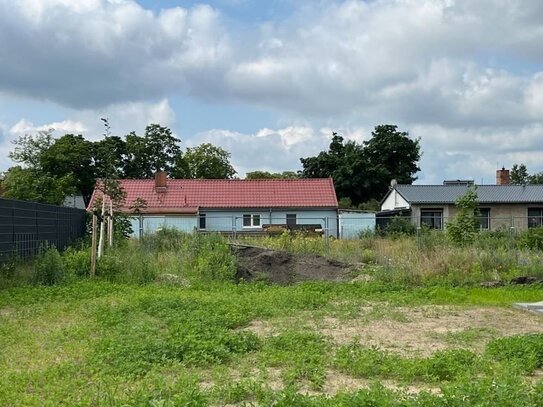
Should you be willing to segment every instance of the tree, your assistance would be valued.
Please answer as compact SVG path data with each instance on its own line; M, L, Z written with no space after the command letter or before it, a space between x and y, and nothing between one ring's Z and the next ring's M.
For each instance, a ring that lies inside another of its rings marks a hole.
M181 152L179 144L180 140L174 137L170 129L156 124L151 124L146 127L144 137L139 137L134 131L126 136L126 145L127 157L124 169L124 176L127 178L152 178L157 171L165 171L170 174L174 171Z
M96 178L105 178L110 172L120 176L124 176L126 163L128 162L128 154L126 141L117 136L106 135L100 140L93 143L93 154L95 174Z
M521 185L528 184L529 182L529 176L526 165L524 164L514 164L512 167L510 176L510 180L511 184L517 185Z
M44 172L53 176L61 178L70 174L73 182L72 186L75 193L81 194L86 205L89 203L96 179L95 168L93 164L93 143L87 140L81 135L67 134L59 138L42 153L40 159L40 166Z
M55 176L33 168L23 168L20 166L13 166L5 173L5 177L2 183L2 188L4 189L3 196L9 198L31 201L50 204L59 205L63 203L67 196L75 192L73 177L70 173L63 176Z
M173 176L177 178L198 179L230 179L237 173L231 165L229 161L230 153L220 147L215 146L209 143L205 143L193 148L187 148L186 152L181 156L179 156Z
M13 143L15 147L13 151L8 154L9 158L16 162L23 164L28 167L36 168L37 169L41 168L41 157L44 151L46 151L55 142L52 135L53 129L46 131L41 131L36 135L26 134L17 138Z
M13 151L9 153L9 157L14 161L25 165L11 167L5 174L2 184L3 196L10 198L52 204L62 204L67 196L75 192L73 175L69 172L62 174L48 172L44 165L44 157L46 153L53 145L55 141L52 136L52 130L39 132L36 136L25 134L14 141L15 147Z
M280 173L273 173L266 171L254 171L246 173L245 179L296 179L300 177L296 172L292 171L284 171Z
M301 158L303 169L300 176L308 178L314 178L333 177L338 198L349 198L354 206L372 200L379 200L386 192L391 180L395 179L402 183L411 183L417 178L413 175L419 171L420 149L419 140L412 140L407 133L398 131L395 125L376 126L371 139L361 144L351 141L345 142L342 137L334 133L328 151L324 151L313 157Z
M478 211L478 205L477 201L478 197L475 186L470 188L469 188L467 192L456 200L456 205L458 211L455 217L447 223L447 227L446 232L448 237L455 243L461 245L465 245L473 242L479 230L480 225L477 217L480 215Z
M372 198L380 199L387 191L391 180L394 179L401 184L411 184L418 178L414 176L419 170L418 163L421 157L420 148L420 139L410 139L408 132L404 132L398 131L396 125L380 125L375 127L370 140L364 142L364 153L367 165Z
M543 171L536 173L530 175L525 164L514 164L511 171L510 178L511 184L521 185L532 184L543 184Z

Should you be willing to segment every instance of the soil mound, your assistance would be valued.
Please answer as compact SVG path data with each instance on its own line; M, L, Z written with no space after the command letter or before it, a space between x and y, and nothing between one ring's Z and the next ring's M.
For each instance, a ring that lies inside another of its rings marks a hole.
M343 263L312 254L295 254L284 251L280 251L250 246L233 245L232 248L238 259L238 268L236 276L237 280L251 281L256 280L266 281L282 285L287 285L304 281L346 281L353 278L353 267Z

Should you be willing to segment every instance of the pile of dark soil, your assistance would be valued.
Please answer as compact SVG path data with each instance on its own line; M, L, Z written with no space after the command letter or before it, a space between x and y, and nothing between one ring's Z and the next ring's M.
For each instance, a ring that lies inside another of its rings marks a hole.
M317 255L311 254L295 254L287 252L249 246L233 245L232 249L238 258L237 280L254 281L254 280L265 281L282 285L286 285L304 281L347 281L353 278L353 270L352 266Z

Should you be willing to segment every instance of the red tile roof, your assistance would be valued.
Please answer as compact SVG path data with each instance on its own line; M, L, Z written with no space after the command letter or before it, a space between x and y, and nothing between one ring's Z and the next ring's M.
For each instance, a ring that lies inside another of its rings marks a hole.
M222 180L200 179L196 180L174 179L167 179L167 187L165 192L156 192L154 179L137 180L129 179L119 180L126 194L126 198L121 210L125 212L131 212L130 208L137 198L145 199L148 208L141 212L152 213L196 213L198 209L247 208L337 208L338 204L332 178L322 179L264 180ZM102 195L96 188L87 209L93 208L95 200Z

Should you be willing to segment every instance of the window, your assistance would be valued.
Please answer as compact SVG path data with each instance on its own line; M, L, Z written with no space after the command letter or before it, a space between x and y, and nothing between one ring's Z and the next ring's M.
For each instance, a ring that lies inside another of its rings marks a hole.
M244 214L243 217L243 227L259 227L260 225L260 215L258 214Z
M488 208L480 208L479 211L479 218L478 216L479 221L479 225L480 229L490 229L490 209Z
M539 227L543 226L543 208L528 208L528 227L530 228Z
M287 214L286 217L286 223L288 227L296 226L297 223L296 214Z
M442 229L442 222L443 214L442 210L436 209L422 209L421 212L421 225L425 225L432 229Z
M200 214L199 219L199 229L206 229L206 215L204 214Z

